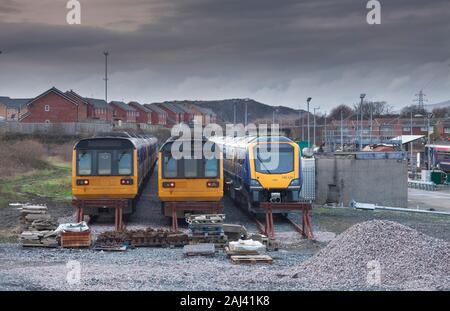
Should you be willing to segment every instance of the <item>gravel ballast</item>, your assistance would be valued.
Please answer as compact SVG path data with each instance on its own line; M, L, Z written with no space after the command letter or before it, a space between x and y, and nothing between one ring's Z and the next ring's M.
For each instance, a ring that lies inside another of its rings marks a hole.
M450 290L450 243L426 235L394 221L374 220L357 224L349 228L311 258L300 265L293 276L302 284L310 284L311 289L375 289L422 290Z

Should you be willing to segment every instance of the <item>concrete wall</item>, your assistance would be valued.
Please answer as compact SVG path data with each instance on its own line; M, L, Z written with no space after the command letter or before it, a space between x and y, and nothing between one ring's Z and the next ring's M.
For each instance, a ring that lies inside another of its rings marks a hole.
M386 206L403 207L407 207L407 163L405 160L389 159L356 159L354 155L323 155L316 158L316 204L334 203L341 204L347 207L352 200L359 202L371 203Z

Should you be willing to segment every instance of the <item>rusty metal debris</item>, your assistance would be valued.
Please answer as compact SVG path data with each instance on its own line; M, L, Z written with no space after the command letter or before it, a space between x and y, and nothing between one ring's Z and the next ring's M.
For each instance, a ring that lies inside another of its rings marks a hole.
M118 243L127 243L132 247L157 247L180 246L188 245L188 237L186 234L179 232L174 233L168 230L148 228L146 229L115 231L109 231L100 234L97 239L97 244Z

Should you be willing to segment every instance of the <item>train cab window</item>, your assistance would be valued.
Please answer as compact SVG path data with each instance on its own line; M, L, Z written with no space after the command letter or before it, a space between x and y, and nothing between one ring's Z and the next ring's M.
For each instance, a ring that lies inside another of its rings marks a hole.
M213 178L218 177L219 163L220 162L216 159L214 158L212 159L205 159L204 165L206 166L204 168L205 172L205 177L209 178Z
M130 152L129 151L125 151L118 154L118 171L119 175L131 175L132 173L132 156Z
M98 155L98 175L111 175L112 171L112 158L111 153L107 152L99 152Z
M277 149L255 147L255 167L256 171L260 173L273 174L283 174L291 172L294 170L294 150L292 146L284 144L280 144Z
M174 158L169 154L170 155L164 155L163 168L163 174L165 178L173 178L177 177L177 160Z
M197 177L198 177L198 160L196 159L184 159L184 177L188 178Z
M78 170L77 175L81 176L86 175L92 175L92 154L89 152L80 152L79 151L77 160L78 162L77 168Z

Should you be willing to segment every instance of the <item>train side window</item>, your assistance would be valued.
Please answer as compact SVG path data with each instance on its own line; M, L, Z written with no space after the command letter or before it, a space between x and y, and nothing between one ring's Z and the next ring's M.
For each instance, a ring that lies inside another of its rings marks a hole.
M79 152L78 155L78 167L77 165L78 171L78 175L82 176L85 175L92 175L92 154L89 152Z
M205 159L205 177L211 178L218 177L218 160L216 159Z
M184 159L184 177L190 178L193 177L198 177L198 160L196 159Z
M163 172L164 178L173 178L177 177L177 160L170 155L166 155L164 156L163 167Z
M107 152L102 152L98 153L98 174L101 175L111 175L112 168L111 153Z
M128 151L123 151L125 152L121 152L118 157L118 171L119 175L131 175L132 173L132 157L130 152Z

